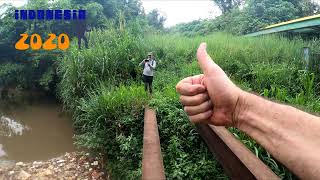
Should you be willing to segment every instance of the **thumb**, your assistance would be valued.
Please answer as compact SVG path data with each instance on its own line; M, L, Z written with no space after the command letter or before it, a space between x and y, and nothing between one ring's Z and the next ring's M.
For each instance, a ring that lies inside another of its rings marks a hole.
M197 56L198 62L204 74L209 74L213 73L217 70L220 69L218 65L214 63L214 62L211 58L207 53L206 48L207 48L207 44L205 43L201 43L199 47L197 52Z

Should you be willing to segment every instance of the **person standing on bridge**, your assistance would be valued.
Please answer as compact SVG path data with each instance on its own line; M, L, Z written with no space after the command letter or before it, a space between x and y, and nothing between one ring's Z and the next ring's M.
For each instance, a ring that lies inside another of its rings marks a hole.
M176 87L177 91L181 94L180 100L184 107L185 112L188 114L190 120L195 123L203 123L221 126L235 127L241 130L253 138L260 144L278 160L282 163L301 179L316 180L320 180L320 130L320 118L302 111L290 106L273 102L242 90L233 83L225 73L211 58L206 51L206 43L200 45L197 54L198 63L204 74L194 76L186 78L179 82Z
M152 85L154 73L154 71L156 67L156 62L152 52L151 52L149 53L148 54L147 59L145 59L138 65L143 67L143 80L145 88L145 91L148 91L149 89L149 93L152 94Z

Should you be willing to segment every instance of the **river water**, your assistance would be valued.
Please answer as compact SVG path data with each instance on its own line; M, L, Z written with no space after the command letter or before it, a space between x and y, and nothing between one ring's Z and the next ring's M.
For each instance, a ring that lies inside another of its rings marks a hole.
M31 103L25 103L22 105L3 103L0 100L0 165L4 165L21 161L26 162L45 160L59 156L67 152L72 152L76 150L72 139L74 132L72 126L71 116L62 112L62 108L53 100L45 98L39 101L34 101Z

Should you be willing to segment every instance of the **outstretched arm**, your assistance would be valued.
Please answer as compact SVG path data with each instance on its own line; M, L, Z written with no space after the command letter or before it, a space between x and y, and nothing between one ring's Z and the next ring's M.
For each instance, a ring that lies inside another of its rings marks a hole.
M277 159L302 179L320 179L320 131L320 118L301 111L292 107L272 102L242 90L232 83L232 82L220 67L214 63L206 51L206 44L201 44L198 50L197 56L199 64L205 75L200 75L187 78L179 82L176 88L181 95L180 100L185 107L185 110L189 116L190 120L196 123L208 123L219 126L231 126L236 127L245 132L259 143Z
M302 179L320 179L320 148L320 118L304 112L290 106L275 103L249 93L243 93L241 102L236 109L236 115L237 127L253 138L258 142L277 159Z
M145 63L145 59L139 63L139 66L141 66Z

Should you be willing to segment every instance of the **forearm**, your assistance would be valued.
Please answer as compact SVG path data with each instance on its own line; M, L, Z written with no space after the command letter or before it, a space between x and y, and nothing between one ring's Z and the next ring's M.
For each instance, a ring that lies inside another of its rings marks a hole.
M153 71L156 67L156 63L155 62L151 64L149 64L149 66Z
M320 120L318 117L311 115L289 106L275 103L249 93L244 93L240 100L235 113L235 117L238 122L237 127L249 135L259 143L278 160L286 166L302 179L320 179L320 149Z

